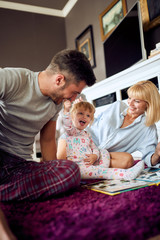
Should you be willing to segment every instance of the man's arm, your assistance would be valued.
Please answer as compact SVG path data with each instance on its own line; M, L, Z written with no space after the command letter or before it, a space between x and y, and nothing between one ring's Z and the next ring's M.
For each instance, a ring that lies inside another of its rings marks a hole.
M59 139L58 143L57 152L57 159L65 159L66 160L67 159L66 148L66 140L64 139Z
M40 133L40 143L41 147L42 159L43 161L54 160L56 159L57 146L56 145L56 121L49 121L49 122L45 124L45 125L42 129Z

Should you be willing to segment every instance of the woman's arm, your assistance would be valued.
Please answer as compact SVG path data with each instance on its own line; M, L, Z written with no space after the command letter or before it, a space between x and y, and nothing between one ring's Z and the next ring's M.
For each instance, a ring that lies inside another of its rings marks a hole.
M160 141L157 145L155 152L152 156L151 159L151 163L153 166L159 163L160 163Z
M156 126L152 125L154 126L148 127L145 129L148 131L144 131L144 132L138 140L137 143L137 150L141 152L142 154L142 158L148 167L153 167L151 166L160 167L156 164L158 164L158 161L159 157L156 151L156 147L158 142L157 131Z

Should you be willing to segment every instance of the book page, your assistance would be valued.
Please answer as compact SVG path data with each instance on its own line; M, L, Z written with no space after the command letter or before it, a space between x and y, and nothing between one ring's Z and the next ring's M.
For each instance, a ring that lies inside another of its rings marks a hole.
M144 186L148 186L149 185L146 181L132 180L105 180L96 183L90 184L87 185L88 188L92 189L101 190L99 191L114 192L121 191L126 189L130 189L137 188Z

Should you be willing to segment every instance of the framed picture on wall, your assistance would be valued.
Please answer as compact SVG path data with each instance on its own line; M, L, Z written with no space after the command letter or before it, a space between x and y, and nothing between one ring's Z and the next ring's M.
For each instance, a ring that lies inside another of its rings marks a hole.
M92 25L90 25L75 39L76 49L85 54L90 62L93 69L96 66L95 59L94 41L93 36L93 32Z
M146 31L160 24L160 0L140 0L141 9L143 25L145 31Z
M126 0L114 0L99 16L100 23L101 37L103 42L111 33L117 25L123 18L126 15L127 11Z

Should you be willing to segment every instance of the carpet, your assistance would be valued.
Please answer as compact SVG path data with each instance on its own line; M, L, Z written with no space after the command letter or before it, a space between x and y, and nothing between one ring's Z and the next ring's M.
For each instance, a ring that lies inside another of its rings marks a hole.
M114 196L110 196L80 187L67 193L45 201L35 202L3 203L0 204L8 220L10 227L19 240L122 240L146 240L149 238L160 234L160 186L151 186L123 193Z

